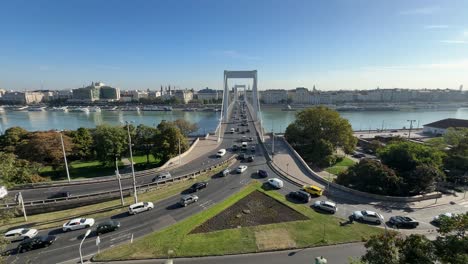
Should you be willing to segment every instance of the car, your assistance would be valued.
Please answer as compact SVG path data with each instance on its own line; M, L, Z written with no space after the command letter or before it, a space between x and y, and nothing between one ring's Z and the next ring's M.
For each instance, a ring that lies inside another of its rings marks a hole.
M231 128L230 131L231 135L232 134L235 132L235 128Z
M380 224L384 221L384 217L381 215L375 212L367 210L363 210L361 211L354 211L352 215L352 216L354 219L355 220L366 222L370 222L378 224Z
M194 183L188 190L190 192L196 192L202 189L206 188L208 183L206 182L196 182L198 183Z
M141 202L130 205L129 208L128 213L131 215L133 215L141 212L148 211L154 208L154 204L151 202Z
M393 226L394 226L398 228L403 227L416 228L419 224L419 222L412 218L407 216L392 216L391 218L390 216L389 223Z
M109 220L98 224L97 223L96 230L97 235L114 231L120 228L120 222L113 220Z
M251 137L249 137L248 140L250 142L252 142L254 139Z
M0 186L0 199L2 199L8 195L8 192L6 187L4 186Z
M38 230L36 229L23 228L19 228L17 229L11 230L5 233L4 237L6 240L13 241L18 241L26 239L35 237L38 233Z
M218 150L218 151L216 155L219 157L223 157L226 153L226 149L222 149Z
M244 130L248 133L250 132L250 129L246 128L248 129Z
M193 195L187 195L182 197L181 196L181 200L180 198L179 204L185 207L190 204L193 203L197 202L199 198L197 197L199 196Z
M223 177L224 177L230 174L230 168L229 170L228 168L220 172L220 176Z
M308 203L311 199L311 198L310 194L301 190L297 191L294 191L289 193L288 196L293 199L297 201L303 202L304 203Z
M242 134L243 134L247 133L244 131L239 132Z
M62 191L64 192L58 192L53 194L47 197L49 198L46 199L54 199L63 198L67 198L71 197L71 196L70 192L66 191Z
M88 228L94 225L95 221L93 218L76 218L64 223L62 228L64 232L81 229Z
M235 144L234 144L231 149L233 150L231 151L236 151L240 148Z
M315 201L313 205L314 208L318 209L332 213L336 213L337 209L338 211L336 204L332 202L328 201Z
M17 250L18 252L23 253L30 250L46 247L50 246L57 238L58 237L54 236L48 235L50 236L37 236L33 238L29 238L24 240L18 245Z
M400 131L396 130L391 130L390 132L391 132L395 133Z
M256 151L256 147L255 146L251 146L250 149L253 153L254 152Z
M242 123L241 126L248 126L248 124L246 123Z
M321 196L323 193L323 189L317 186L313 185L306 185L308 186L303 186L303 190L311 194L312 195Z
M258 177L265 178L269 177L268 176L268 175L267 171L263 170L258 170L257 173Z
M244 153L242 153L238 155L238 160L245 160L247 157L248 156Z
M248 156L246 160L248 161L246 162L253 162L254 161L254 157L255 156L251 155L249 156Z
M433 218L432 223L435 225L440 225L441 221L441 219L446 218L451 218L455 216L453 213L452 213L446 212L448 213L443 213L438 215Z
M270 178L272 179L268 179L267 182L268 184L277 189L281 189L284 185L283 181L277 178Z
M248 146L248 143L246 142L242 142L241 146L243 150L247 150Z
M168 172L164 172L160 173L152 179L152 182L160 181L162 180L166 180L172 178L172 175Z
M236 172L239 174L240 174L247 170L248 167L245 165L241 165L237 168Z

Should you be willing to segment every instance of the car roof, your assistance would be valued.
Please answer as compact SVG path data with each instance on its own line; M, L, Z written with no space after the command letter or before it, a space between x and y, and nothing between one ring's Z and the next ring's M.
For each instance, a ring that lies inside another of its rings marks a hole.
M138 206L144 205L144 202L140 202L130 205L131 208Z
M324 204L334 207L336 206L336 204L332 202L328 201L321 201L322 204Z
M9 231L4 234L6 235L16 233L20 233L27 228L16 228L18 229L14 229Z
M108 220L103 222L102 222L97 225L99 226L106 225L110 225L117 224L117 221L112 220Z
M372 211L364 210L363 212L367 215L375 215L376 217L377 213Z
M314 185L310 185L305 187L316 190L323 190L319 187Z

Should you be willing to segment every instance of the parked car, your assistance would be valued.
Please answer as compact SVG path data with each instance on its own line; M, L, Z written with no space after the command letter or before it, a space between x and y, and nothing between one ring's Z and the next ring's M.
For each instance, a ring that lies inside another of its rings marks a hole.
M307 186L303 186L303 190L311 194L312 195L321 196L323 193L323 189L320 188L320 187L313 185L309 185Z
M301 190L297 191L294 191L289 193L288 196L293 199L297 201L303 202L304 203L308 203L311 199L311 198L310 194Z
M46 247L50 246L57 238L56 236L36 236L36 237L23 240L18 246L17 249L18 252L23 253L30 250Z
M219 157L221 157L225 155L226 153L226 149L222 149L218 150L218 151L216 155Z
M169 172L163 172L161 173L160 173L152 179L152 183L153 182L169 179L173 177L172 176Z
M440 225L441 221L441 219L446 218L451 218L455 216L454 214L447 212L448 213L443 213L438 215L433 218L432 223L435 225Z
M361 210L363 211L354 211L352 217L356 220L360 221L376 223L376 224L380 224L384 221L384 217L381 215L375 212L366 210Z
M242 154L238 155L238 160L245 160L247 157L248 156L244 153L240 153Z
M98 224L96 227L96 231L97 235L114 231L120 228L120 223L117 221L111 220L109 220Z
M228 176L230 173L230 168L229 170L228 168L220 172L220 176L223 177Z
M254 157L255 156L251 155L247 157L247 162L253 162L254 161Z
M284 185L283 181L277 178L272 178L267 180L268 184L269 184L273 187L279 189L283 187Z
M235 144L234 144L231 149L233 150L231 151L237 151L239 147Z
M336 204L332 202L328 201L315 201L313 205L314 208L322 210L333 213L336 213L337 209L338 211Z
M7 196L8 192L6 187L4 186L0 186L0 199L2 199Z
M93 218L75 218L77 219L73 219L65 223L62 228L64 232L81 229L88 228L94 225L95 221Z
M263 170L258 170L257 173L258 177L265 178L269 177L268 176L268 175L267 171Z
M58 192L53 194L47 197L49 198L46 199L54 199L63 198L67 198L71 197L71 193L67 191L62 191L64 192Z
M253 153L254 152L256 151L256 147L255 146L251 146L250 149Z
M231 128L230 131L231 135L232 134L235 132L235 128Z
M194 183L188 190L190 192L196 192L202 189L206 188L208 183L206 182L196 182L198 183Z
M185 207L186 206L192 203L193 203L197 202L199 198L197 197L199 196L193 195L188 195L181 197L181 200L180 198L179 204Z
M236 169L238 170L236 170L238 174L242 173L247 170L248 167L245 165L241 165Z
M128 212L130 215L135 214L146 211L148 211L154 208L154 204L151 202L138 202L140 203L136 203L129 206L129 210Z
M398 228L404 227L411 228L416 228L419 224L419 222L412 218L407 216L392 216L391 218L390 216L389 223L393 226L394 226Z
M18 241L26 239L35 237L38 233L38 230L36 229L23 228L19 228L17 229L11 230L5 233L4 237L6 240L13 241Z
M249 137L248 140L250 142L252 142L254 139L251 137Z
M246 128L248 129L244 130L248 133L250 132L250 129Z

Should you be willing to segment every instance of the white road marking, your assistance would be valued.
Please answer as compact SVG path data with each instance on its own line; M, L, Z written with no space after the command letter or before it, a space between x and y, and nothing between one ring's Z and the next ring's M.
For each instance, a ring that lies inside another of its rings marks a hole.
M205 202L198 205L204 209L206 209L215 204L214 203L212 200L209 200Z

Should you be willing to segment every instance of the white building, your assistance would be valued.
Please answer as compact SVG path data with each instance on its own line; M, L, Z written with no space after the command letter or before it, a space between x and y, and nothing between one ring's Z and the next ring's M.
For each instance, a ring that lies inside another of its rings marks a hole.
M468 128L468 120L462 119L448 118L446 119L440 120L438 121L423 125L423 133L426 133L436 135L441 135L445 134L446 130L451 127L456 128Z
M272 104L287 103L288 97L288 93L286 90L282 89L270 89L268 90L262 91L261 94L260 99L266 104Z

